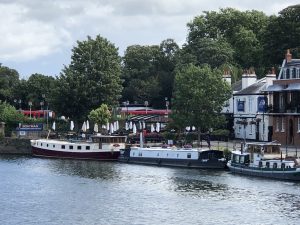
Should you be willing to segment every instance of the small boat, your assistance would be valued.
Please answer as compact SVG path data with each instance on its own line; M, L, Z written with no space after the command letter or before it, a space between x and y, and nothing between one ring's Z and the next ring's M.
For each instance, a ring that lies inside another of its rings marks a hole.
M163 166L167 166L182 167L191 168L214 169L224 169L226 166L226 161L223 154L223 151L206 149L199 149L188 147L183 148L169 147L164 146L162 147L152 147L148 148L140 147L132 147L128 149L121 150L119 161L123 162L141 164L145 164Z
M125 149L126 136L114 136L96 135L87 140L65 140L45 139L31 140L32 152L34 156L46 157L61 158L86 159L101 160L117 160L120 154L120 149Z
M289 157L283 153L280 149L280 143L272 142L258 142L254 143L246 143L244 151L232 151L231 160L226 164L231 172L241 174L269 178L277 179L288 180L300 181L300 161L295 157Z

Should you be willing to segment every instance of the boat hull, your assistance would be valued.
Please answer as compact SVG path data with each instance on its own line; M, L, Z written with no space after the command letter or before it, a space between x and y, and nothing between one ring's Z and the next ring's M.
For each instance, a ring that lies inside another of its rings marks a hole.
M244 175L260 177L268 178L272 179L289 180L296 181L300 181L300 170L296 170L295 168L291 168L283 170L277 169L278 170L269 169L253 168L255 167L240 166L230 165L232 164L228 163L228 167L231 172Z
M191 168L212 169L223 169L226 167L226 163L227 162L216 159L209 160L205 161L199 160L177 159L167 159L161 158L159 159L155 158L151 158L141 157L143 158L135 157L120 157L119 160L121 162L131 163L135 164L139 164L154 165L159 166L176 167Z
M63 151L49 150L32 146L32 155L35 156L40 157L59 158L81 159L103 160L117 160L121 152L117 151L95 151L79 152Z

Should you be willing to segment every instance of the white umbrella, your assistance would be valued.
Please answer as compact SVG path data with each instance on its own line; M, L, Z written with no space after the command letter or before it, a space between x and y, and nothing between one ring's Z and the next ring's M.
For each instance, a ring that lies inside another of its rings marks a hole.
M129 125L126 121L125 125L125 129L126 131L129 130Z
M118 131L119 129L119 121L116 121L116 127Z
M84 122L81 129L83 132L86 132L86 122Z
M147 128L146 127L146 125L144 121L143 122L143 129Z
M86 128L88 131L90 127L89 126L89 121L87 119L86 124Z
M116 120L113 124L114 131L117 131L117 125Z
M56 129L56 125L55 120L52 125L52 129L55 130Z
M156 131L159 132L160 132L160 123L158 121L156 124Z
M94 132L98 133L98 124L96 122L94 125Z
M106 128L109 132L110 129L110 125L109 122L107 122Z
M195 131L196 130L195 126L192 126L192 130Z
M131 120L129 124L129 129L133 129L133 125Z
M110 125L110 133L113 133L114 132L114 128L112 122Z
M137 125L133 124L133 134L136 134L137 130L136 126Z
M187 126L186 129L186 131L190 131L190 126Z
M70 126L70 130L73 131L74 127L74 123L75 122L71 121Z
M139 129L142 130L143 129L142 124L139 120Z
M151 133L155 131L154 125L152 123L151 126Z

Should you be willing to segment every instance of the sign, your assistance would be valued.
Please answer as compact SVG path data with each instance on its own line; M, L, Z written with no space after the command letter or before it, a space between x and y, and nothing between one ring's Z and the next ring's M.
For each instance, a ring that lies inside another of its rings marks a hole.
M43 129L43 124L41 123L37 123L39 124L21 124L17 130L22 131L42 131Z
M237 111L240 112L244 112L245 110L245 101L242 101L238 100L237 105Z
M258 97L257 101L258 105L258 112L264 112L262 113L266 112L267 106L267 97L261 97L263 96L259 97Z

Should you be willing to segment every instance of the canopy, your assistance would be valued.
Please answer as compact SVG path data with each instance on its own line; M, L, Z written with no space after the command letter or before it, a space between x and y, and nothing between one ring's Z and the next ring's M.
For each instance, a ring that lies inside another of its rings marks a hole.
M290 83L286 89L283 90L288 91L300 91L300 83L291 83L291 85Z
M276 84L268 86L266 90L264 91L269 92L279 92L285 89L284 88L283 86L278 84Z

